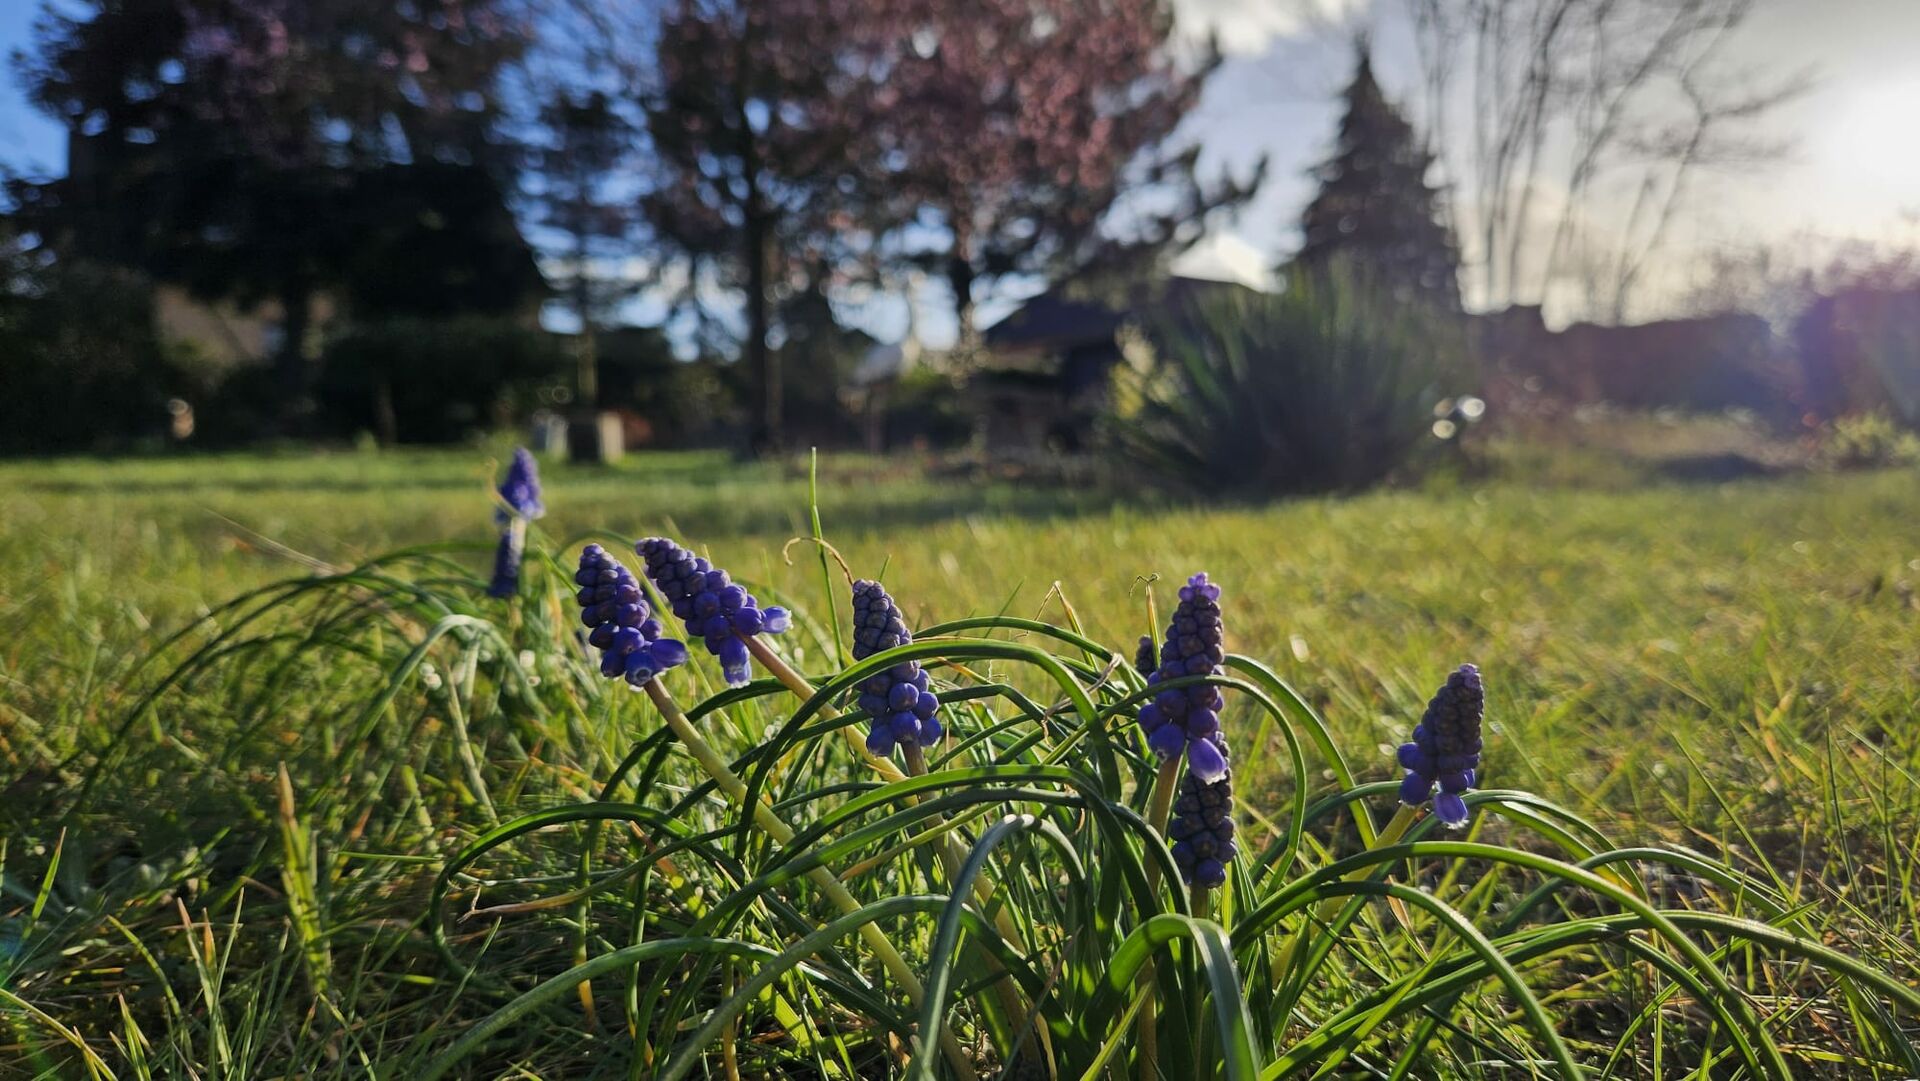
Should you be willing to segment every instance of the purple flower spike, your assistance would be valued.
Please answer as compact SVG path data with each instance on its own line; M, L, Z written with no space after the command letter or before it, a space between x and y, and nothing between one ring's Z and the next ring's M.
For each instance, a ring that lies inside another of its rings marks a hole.
M534 457L525 447L515 449L506 474L498 490L502 499L513 514L529 519L537 519L544 515L541 486Z
M781 633L791 625L788 613L778 606L762 608L750 593L730 580L728 574L670 540L656 537L639 541L634 548L644 561L646 574L666 598L674 616L683 622L689 639L701 639L710 653L719 659L728 685L739 686L751 678L751 655L744 640L760 633Z
M1156 667L1156 657L1155 644L1150 636L1142 635L1139 639L1134 662L1136 668L1143 678L1152 674Z
M686 662L688 654L683 642L660 637L662 626L653 616L634 576L599 545L591 543L584 548L574 580L580 588L575 599L580 606L582 623L590 629L586 641L601 652L601 673L609 678L624 678L631 686L642 686L659 673Z
M1227 868L1237 854L1231 773L1224 769L1219 778L1210 782L1203 782L1191 771L1181 779L1180 793L1173 807L1174 816L1169 826L1172 854L1184 880L1190 885L1211 889L1223 886ZM1226 757L1224 745L1221 750L1223 763Z
M929 746L940 740L943 730L937 716L938 698L929 688L927 674L917 662L910 661L884 669L861 682L857 705L869 715L870 729L866 747L877 756L890 755L895 746ZM863 580L853 583L853 657L858 661L911 642L912 637L895 602L878 582ZM780 609L768 609L770 619Z
M1400 747L1397 754L1399 764L1408 771L1400 789L1400 802L1415 808L1432 799L1435 815L1450 829L1464 826L1469 816L1463 797L1475 784L1482 745L1481 729L1485 704L1483 683L1477 666L1464 664L1454 671L1431 699L1420 723L1414 728L1412 741Z
M514 596L518 590L525 538L525 521L544 516L544 508L535 460L525 448L517 448L498 491L506 506L496 509L496 520L501 529L501 540L496 550L493 573L488 590L490 596L503 599Z
M1222 701L1217 686L1166 688L1140 709L1139 719L1150 749L1165 762L1185 754L1191 777L1202 785L1218 783L1227 775L1228 765L1218 716ZM1223 625L1219 604L1220 590L1204 572L1193 575L1179 591L1180 599L1160 649L1159 665L1146 674L1149 685L1154 685L1193 675L1216 674L1224 660ZM1145 638L1136 663L1147 663L1151 657Z
M509 523L502 531L495 555L493 571L488 590L489 595L495 598L504 599L514 596L518 591L524 543L524 530L515 528Z

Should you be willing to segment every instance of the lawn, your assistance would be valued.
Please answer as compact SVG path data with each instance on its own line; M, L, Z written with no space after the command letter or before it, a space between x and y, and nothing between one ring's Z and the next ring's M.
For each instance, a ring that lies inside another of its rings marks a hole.
M463 975L421 925L435 873L462 844L516 813L590 798L636 737L658 726L637 703L494 731L439 688L476 677L432 652L354 725L419 636L376 614L380 570L331 594L294 593L260 620L253 650L220 655L238 611L218 611L149 664L142 657L225 599L280 579L337 572L392 548L426 544L407 573L517 636L546 618L537 602L513 613L480 593L494 538L488 493L498 450L0 464L0 697L0 992L0 1078L80 1076L88 1053L119 1076L211 1077L367 1076L368 1063L421 1062L528 981L598 949L575 909L532 909L452 940ZM1920 507L1910 470L1606 490L1495 480L1254 507L1175 503L850 457L822 461L818 505L826 536L856 576L882 577L915 627L971 616L1017 616L1070 626L1127 651L1192 571L1221 582L1229 649L1263 659L1321 713L1360 782L1398 779L1392 758L1436 684L1464 660L1485 671L1490 726L1481 784L1534 792L1592 821L1617 844L1665 843L1719 856L1805 909L1819 938L1870 959L1907 984L1920 981L1915 836L1919 827ZM541 535L569 574L580 540L671 534L794 607L804 627L782 646L803 671L837 668L816 548L786 541L808 533L808 478L800 464L740 466L708 454L642 455L608 471L549 466ZM616 985L597 1004L572 998L528 1016L478 1076L627 1076ZM1249 835L1280 832L1297 785L1278 738L1243 709L1234 754ZM573 823L455 884L524 903L564 886L583 827ZM1794 1009L1776 1023L1798 1075L1884 1076L1823 1009ZM1555 999L1591 1001L1566 1030L1582 1054L1617 1037L1606 987L1570 979L1554 984ZM1414 1075L1513 1075L1477 1062L1515 1036L1485 1031ZM1763 1002L1796 986L1791 973L1742 962L1742 990ZM712 731L727 753L743 753L771 722L734 718ZM1305 784L1317 797L1338 787L1317 769ZM198 667L156 693L162 677L184 660ZM1654 1056L1626 1073L1672 1077Z

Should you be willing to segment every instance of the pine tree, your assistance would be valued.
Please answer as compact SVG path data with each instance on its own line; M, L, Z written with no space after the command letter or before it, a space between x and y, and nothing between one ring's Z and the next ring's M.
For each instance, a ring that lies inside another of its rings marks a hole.
M1388 101L1373 76L1368 45L1364 39L1357 44L1357 70L1343 96L1346 106L1333 155L1313 171L1321 188L1302 216L1303 245L1293 261L1301 269L1318 272L1338 262L1401 299L1421 298L1443 310L1459 310L1458 249L1449 228L1439 220L1439 194L1425 179L1434 157L1421 147L1413 128Z

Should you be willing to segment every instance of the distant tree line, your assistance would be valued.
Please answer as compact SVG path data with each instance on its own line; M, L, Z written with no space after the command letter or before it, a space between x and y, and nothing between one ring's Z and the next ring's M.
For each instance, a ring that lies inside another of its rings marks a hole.
M271 373L238 373L225 393L256 433L317 434L345 422L411 438L434 437L478 406L408 424L427 374L451 396L501 403L530 377L580 405L602 395L592 344L639 287L668 298L681 339L740 359L753 447L785 444L791 383L817 394L817 371L783 379L782 361L831 366L832 297L927 268L948 280L966 344L978 291L997 277L1153 258L1196 238L1199 219L1248 195L1253 181L1199 176L1196 150L1175 136L1215 58L1176 48L1169 0L1117 0L1094 8L1062 0L873 0L679 0L606 4L577 0L89 0L46 7L13 69L36 105L68 129L69 174L9 179L5 199L9 308L51 304L51 290L94 266L210 300L272 307L279 327ZM130 319L125 334L153 386L188 387L182 359L154 351L151 328ZM556 306L583 330L569 358L519 340ZM71 365L74 357L54 345L17 354L13 364ZM491 334L512 362L457 361ZM1152 189L1154 213L1113 213L1128 194ZM404 341L448 359L405 361ZM53 442L95 443L83 432L41 434ZM7 324L15 336L47 321L39 316Z

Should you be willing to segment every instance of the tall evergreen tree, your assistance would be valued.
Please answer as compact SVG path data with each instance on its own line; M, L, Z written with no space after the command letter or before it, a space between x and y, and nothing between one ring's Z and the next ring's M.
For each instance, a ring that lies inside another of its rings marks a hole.
M11 185L22 222L58 253L142 269L211 297L279 301L283 310L279 397L291 420L307 401L312 372L303 348L316 296L352 292L371 266L413 268L400 279L426 310L449 307L462 291L461 268L422 266L418 253L444 250L466 267L498 260L510 273L484 283L477 300L496 303L501 280L540 288L517 235L505 236L502 184L490 173L510 171L493 138L501 112L501 76L524 55L530 30L516 0L367 0L351 3L292 0L86 0L44 5L32 49L14 59L30 99L69 130L70 175L43 183ZM445 219L457 228L421 231L405 225L424 216ZM387 234L395 243L371 254ZM403 298L374 296L385 307Z
M1459 309L1458 248L1449 227L1440 220L1440 195L1425 179L1434 158L1421 145L1412 126L1386 98L1373 75L1368 44L1363 38L1357 45L1357 71L1343 95L1345 107L1333 155L1313 171L1321 187L1301 218L1304 242L1293 263L1311 273L1337 261L1402 300L1420 298L1447 311Z

